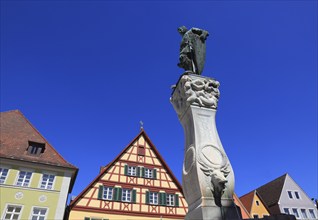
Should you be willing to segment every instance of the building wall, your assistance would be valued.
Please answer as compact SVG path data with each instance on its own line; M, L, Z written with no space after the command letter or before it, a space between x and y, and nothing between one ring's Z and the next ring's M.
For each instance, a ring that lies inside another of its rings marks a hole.
M128 145L121 154L116 157L109 167L102 169L99 175L71 204L69 219L79 220L86 217L106 219L183 219L187 211L187 204L177 184L170 173L166 168L163 160L158 157L156 152L150 143L141 135L136 137L133 142ZM118 198L115 194L115 188L116 191L125 189L132 190L134 195L132 200L128 202ZM103 186L108 187L112 187L112 198L106 199L102 199L99 195L103 188ZM161 195L161 203L157 201L157 204L150 204L148 200L150 192L157 194L158 200ZM173 205L169 205L162 201L166 199L167 194L173 195L174 201ZM127 172L128 167L136 167L138 174L130 175ZM153 170L153 177L147 177L142 174L145 169ZM144 154L138 153L140 147L144 148Z
M255 192L253 202L251 210L251 216L253 217L254 215L258 215L259 218L262 218L266 216L269 216L270 214L263 203L262 202L258 195Z
M310 198L306 195L306 194L294 181L288 174L280 197L279 204L280 211L281 213L285 213L284 209L288 209L290 214L296 215L292 209L296 209L298 213L299 217L296 216L296 218L301 219L305 219L305 218L302 214L302 208L306 212L308 219L313 219L311 218L309 210L313 211L316 218L317 219L318 219L317 210ZM290 193L292 198L290 198L289 193ZM296 194L298 194L299 199L296 195Z
M87 220L84 218L90 218L90 220L174 220L177 218L169 218L157 216L153 217L136 216L130 215L122 215L106 214L94 212L90 212L84 211L86 212L78 211L72 211L69 217L69 219L83 220ZM182 218L181 218L179 219L184 219Z
M46 167L41 168L41 166L28 163L22 163L19 161L7 163L2 159L1 160L0 168L8 168L9 170L4 183L0 184L0 192L1 196L0 205L0 218L3 219L8 205L15 205L22 206L22 210L20 215L20 219L30 219L31 214L34 207L43 208L47 208L46 217L48 219L63 219L68 191L70 179L70 177L65 177L63 171L54 171L54 169ZM19 186L16 185L20 170L25 171L31 171L32 175L30 181L29 186L25 187ZM41 189L40 187L43 173L53 174L55 176L52 189ZM57 211L58 206L64 208ZM65 180L68 183L65 187ZM60 193L62 189L63 193ZM64 186L66 189L66 193L65 191Z

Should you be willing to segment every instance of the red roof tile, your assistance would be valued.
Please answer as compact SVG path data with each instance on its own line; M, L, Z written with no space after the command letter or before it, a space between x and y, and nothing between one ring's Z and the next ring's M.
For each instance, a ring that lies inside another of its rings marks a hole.
M45 164L75 169L77 173L77 168L65 160L47 141L32 125L23 115L19 110L12 110L14 111L2 112L0 114L0 126L0 157L18 160ZM45 144L45 148L44 152L39 155L33 155L28 153L27 149L29 146L29 141L41 143Z

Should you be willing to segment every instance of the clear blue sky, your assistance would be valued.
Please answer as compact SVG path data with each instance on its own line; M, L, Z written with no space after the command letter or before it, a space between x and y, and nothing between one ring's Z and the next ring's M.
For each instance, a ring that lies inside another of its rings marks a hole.
M220 138L234 169L236 180L236 192L240 196L288 172L309 196L317 198L317 16L317 1L287 1L131 1L1 1L1 111L19 109L63 156L80 169L72 195L78 195L98 173L100 166L108 164L139 133L139 121L143 120L145 130L176 176L181 181L184 141L183 129L169 100L171 92L170 86L176 82L183 71L177 67L180 37L176 29L182 25L202 28L211 32L207 42L207 57L203 75L215 78L221 83L220 89L221 93L217 115L217 125Z

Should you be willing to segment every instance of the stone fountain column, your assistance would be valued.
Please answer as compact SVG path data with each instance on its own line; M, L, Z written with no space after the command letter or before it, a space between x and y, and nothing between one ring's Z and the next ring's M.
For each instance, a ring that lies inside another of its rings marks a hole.
M180 78L172 94L171 102L184 129L185 137L185 143L182 184L185 198L188 204L189 209L185 219L198 220L208 220L241 219L239 213L235 207L233 200L234 182L234 174L229 160L225 152L219 137L216 126L215 119L219 95L219 82L214 79L194 74L183 74Z

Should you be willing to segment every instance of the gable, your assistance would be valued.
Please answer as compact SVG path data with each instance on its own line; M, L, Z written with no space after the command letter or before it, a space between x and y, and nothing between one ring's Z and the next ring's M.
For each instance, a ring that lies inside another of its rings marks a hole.
M265 205L262 201L262 200L259 195L255 191L253 200L250 214L251 214L252 217L255 213L256 214L260 217L264 217L264 215L265 215L269 216L270 214Z
M80 217L74 214L75 211L87 212L87 214L98 213L121 215L127 215L150 216L157 216L155 215L176 218L183 218L187 210L187 205L182 193L182 189L179 183L161 156L144 131L142 130L113 161L103 168L98 176L72 201L70 205L71 211L70 219L75 216ZM149 206L149 193L156 194L157 203L156 206ZM130 190L129 201L124 203L123 199L127 199L122 195ZM169 202L167 197L172 198L172 207L166 207Z
M293 205L296 207L302 206L305 207L312 207L313 205L312 201L311 200L308 196L296 182L288 175L286 177L284 186L282 190L279 202L281 205L287 204L288 206Z

